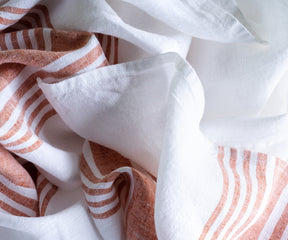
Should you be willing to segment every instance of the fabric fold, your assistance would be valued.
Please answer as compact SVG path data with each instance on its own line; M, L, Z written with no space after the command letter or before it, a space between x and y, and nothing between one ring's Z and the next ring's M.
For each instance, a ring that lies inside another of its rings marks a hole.
M208 41L196 39L191 43L191 55L188 59L201 79L205 93L205 113L204 118L209 119L225 117L250 116L259 116L263 111L278 84L286 72L287 60L287 32L274 29L284 29L287 24L287 6L281 1L272 2L254 1L243 1L238 1L245 18L260 38L263 39L263 43L239 43L225 44L214 41ZM287 108L283 111L284 102L279 101L269 108L273 110L273 115L279 115L287 112ZM271 116L266 110L266 115Z
M287 62L287 5L284 0L272 1L250 0L169 0L163 1L67 0L47 0L36 1L0 0L0 239L50 239L153 240L270 239L288 239L288 197L288 137L286 66Z
M171 82L177 72L182 70L182 59L176 53L169 53L150 58L112 66L109 66L78 75L57 83L50 84L40 80L39 85L42 90L49 101L59 114L66 124L78 134L84 138L112 149L118 152L129 159L134 161L154 175L157 176L158 165L161 151L164 129L166 121L167 101L168 93L171 86ZM74 109L69 108L72 104ZM81 101L78 100L80 96Z

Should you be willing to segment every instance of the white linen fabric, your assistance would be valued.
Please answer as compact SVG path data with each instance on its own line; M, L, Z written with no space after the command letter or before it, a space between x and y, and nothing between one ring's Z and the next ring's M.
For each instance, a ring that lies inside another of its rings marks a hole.
M50 0L34 1L0 0L0 233L1 239L94 239L115 240L158 239L162 240L271 239L288 239L288 162L287 69L288 17L286 0L265 1L261 0L177 0L156 1L104 0Z
M130 42L151 53L176 52L185 57L190 43L191 36L199 37L207 39L214 39L223 42L246 41L253 41L255 38L251 32L253 30L247 30L247 25L241 13L236 4L228 1L167 1L129 1L107 1L103 0L95 1L61 1L61 5L57 0L49 0L48 8L50 9L52 22L56 28L74 30L82 30L102 33L115 36Z
M213 41L196 40L192 42L191 51L191 57L188 58L191 63L197 72L205 89L206 101L205 117L210 118L225 116L254 116L258 115L264 110L265 106L279 82L287 71L287 31L282 30L287 24L288 19L286 14L287 4L283 1L256 1L239 1L239 4L243 11L247 20L264 42L261 44L251 44L243 43L223 44ZM286 113L287 109L283 113L283 102L278 100L274 105L270 107L275 115ZM226 67L219 67L224 65L229 62ZM208 72L205 66L210 66ZM272 115L266 111L265 115Z

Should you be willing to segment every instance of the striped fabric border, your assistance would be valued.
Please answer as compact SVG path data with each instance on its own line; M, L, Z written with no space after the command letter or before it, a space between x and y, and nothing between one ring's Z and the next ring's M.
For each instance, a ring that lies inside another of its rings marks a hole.
M36 5L30 9L25 9L14 7L4 7L0 8L0 14L2 11L2 15L6 14L7 15L11 15L11 12L14 16L14 20L10 20L6 18L2 18L3 21L2 23L0 19L0 24L6 25L3 22L9 23L10 26L2 31L5 32L12 32L26 29L39 28L53 28L53 26L50 19L48 10L46 6L38 4L39 5ZM3 19L6 19L5 22Z
M118 64L118 49L119 39L113 36L106 35L98 33L96 34L95 34L101 46L110 65Z
M4 212L18 216L33 217L38 216L38 200L36 191L34 183L27 171L21 166L7 150L0 146L0 207Z
M231 148L218 147L218 163L222 171L223 181L223 187L221 196L217 206L206 223L199 239L241 239L245 240L250 239L287 239L287 235L288 197L288 163L277 158L271 157L266 154L253 152Z
M55 195L57 191L57 187L49 182L42 174L39 174L37 178L37 182L36 185L39 202L39 216L45 216L48 205L53 196Z
M83 152L83 156L81 162L81 175L82 183L88 206L100 233L105 239L119 239L115 236L118 236L120 240L123 235L128 239L157 239L154 222L154 207L156 184L149 175L144 174L132 167L130 161L113 151L97 144L85 141ZM102 224L111 225L111 232L104 231L101 227ZM124 218L124 225L122 229L117 229L114 224L121 226Z
M105 55L94 33L61 31L53 29L47 7L43 5L36 5L30 1L25 4L24 0L20 5L26 6L25 8L12 6L5 4L0 7L0 50L0 157L0 211L13 215L31 217L46 215L49 203L57 191L57 187L51 183L42 175L38 174L36 187L27 170L15 160L16 154L24 158L34 152L44 144L39 134L49 119L57 114L43 94L37 83L38 78L46 82L53 83L74 75L100 67L108 65Z
M78 73L99 67L107 64L105 57L97 40L92 33L73 33L73 37L69 38L70 33L47 29L32 29L20 31L22 38L22 42L19 42L18 36L7 33L2 35L5 39L6 46L0 46L5 49L12 48L8 55L13 56L15 62L20 62L13 64L8 63L10 61L5 51L0 52L3 67L0 75L5 76L5 80L1 82L0 91L0 142L4 147L17 154L24 154L32 151L40 147L42 142L38 136L43 126L48 119L56 114L55 110L51 106L42 93L37 84L37 78L44 80L48 79L51 82L55 82L62 78ZM29 46L34 46L52 51L36 52L26 48L23 52L16 52L11 42L17 43L18 46L25 43L25 36L28 36ZM66 45L66 51L59 51L67 38L70 40L70 44ZM49 40L44 41L44 35L49 36ZM80 48L74 49L76 45ZM22 64L26 64L25 68Z

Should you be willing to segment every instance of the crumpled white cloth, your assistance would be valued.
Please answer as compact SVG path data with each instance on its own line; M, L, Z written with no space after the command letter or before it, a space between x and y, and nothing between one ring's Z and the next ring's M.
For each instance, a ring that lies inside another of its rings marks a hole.
M161 240L214 239L288 239L287 218L287 199L288 193L287 180L288 134L286 69L287 59L287 3L283 0L271 1L249 0L229 1L222 0L192 1L89 1L50 0L27 2L12 0L0 1L1 7L14 6L30 8L37 3L44 4L48 10L53 28L72 31L86 31L106 34L119 38L118 53L121 64L97 67L103 62L96 62L94 68L84 68L79 72L57 80L38 77L36 87L41 89L49 103L58 114L46 122L40 136L48 147L42 151L45 156L43 163L32 154L20 155L27 160L33 161L42 172L58 189L47 206L45 217L31 218L9 215L0 210L0 235L5 239L125 239L126 210L113 217L104 220L94 219L91 215L98 206L95 197L83 192L83 181L80 187L80 155L94 154L88 148L88 141L102 145L117 152L134 163L137 170L145 172L145 177L157 178L154 219L157 238ZM95 186L103 184L98 177L107 177L89 157L86 161L96 176ZM98 44L97 36L92 36L81 51ZM9 13L8 17L17 19L25 15ZM127 174L131 169L121 164L121 170ZM10 25L0 24L2 31ZM7 17L7 13L1 13L0 17ZM87 176L82 171L82 181ZM6 45L10 41L2 38ZM73 166L67 163L73 159Z
M222 42L247 41L254 41L255 37L249 28L236 3L228 1L216 0L218 1L176 1L172 0L168 1L115 1L111 0L107 1L103 0L95 1L61 1L60 5L58 1L54 0L48 2L48 7L51 12L52 21L56 28L74 30L82 30L102 33L115 36L125 40L141 48L145 51L153 54L173 51L179 53L185 57L189 48L191 37L198 37Z
M240 7L247 20L263 41L263 44L238 43L228 44L224 44L213 41L196 40L192 42L191 53L191 57L188 58L198 74L205 90L205 118L213 118L227 116L256 116L265 110L265 106L272 95L275 88L279 84L281 79L287 71L287 31L283 30L287 24L287 3L284 1L239 1ZM265 115L273 115L282 114L287 112L287 101L284 97L286 86L284 82L282 91L283 101L278 98L266 111Z

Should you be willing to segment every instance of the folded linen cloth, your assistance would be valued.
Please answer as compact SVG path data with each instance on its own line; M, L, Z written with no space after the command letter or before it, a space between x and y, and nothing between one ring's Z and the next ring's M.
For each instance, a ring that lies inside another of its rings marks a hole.
M0 239L177 239L287 239L287 138L285 133L287 126L287 115L255 118L264 107L285 69L285 32L274 38L271 33L265 36L265 26L271 32L270 17L261 30L253 23L248 3L240 2L243 15L234 1L171 1L163 2L121 1L25 1L12 0L0 2L0 127ZM285 20L286 5L281 1L263 4L255 0L254 4L259 4L258 15L262 20L270 5ZM253 85L249 91L234 91L248 85L254 76L257 83L262 80L263 86ZM170 51L175 51L131 62L126 61ZM255 42L255 33L271 45ZM184 59L189 51L188 60L195 66L196 72ZM245 67L254 62L257 72ZM192 40L192 46L189 50L192 36L207 40ZM240 65L242 59L249 59L246 64ZM255 99L255 103L252 107L247 104ZM126 63L117 64L119 60Z
M200 81L188 63L174 53L134 62L97 69L54 84L40 82L40 86L46 96L65 122L70 127L83 137L115 149L152 173L158 172L155 212L155 222L157 237L161 239L223 239L223 237L231 239L266 239L286 236L286 194L287 183L286 174L287 162L266 154L242 149L240 140L237 148L218 147L208 140L200 130L199 126L204 110L204 96ZM268 125L283 123L282 127L286 126L285 118L258 121L263 128ZM90 169L98 180L99 170L109 163L98 165L95 159L96 166L91 164ZM252 141L255 145L270 146L263 137ZM253 119L246 119L241 129L252 127ZM147 95L152 103L149 108L142 107ZM73 102L75 109L70 111L67 102ZM150 84L150 80L154 82L153 91L145 86ZM82 102L75 102L76 94L81 95ZM97 150L90 146L90 152L97 156ZM88 126L96 132L86 130L81 126ZM102 93L91 99L96 90ZM213 136L206 124L207 135ZM160 102L165 111L158 111ZM149 120L152 110L155 121ZM78 115L87 117L76 120ZM158 139L159 143L147 144ZM157 136L157 130L164 133ZM161 152L155 148L161 145ZM262 133L255 130L256 136ZM92 213L94 204L90 203ZM84 177L85 184L90 182ZM106 96L113 93L113 98ZM137 118L132 112L137 111ZM102 226L98 221L95 226ZM157 118L165 120L157 122ZM154 161L146 165L150 159ZM162 83L162 88L156 86ZM158 123L158 128L152 125ZM152 157L154 152L159 153ZM160 165L157 160L161 158ZM118 120L116 125L114 119ZM165 128L160 129L165 124Z

